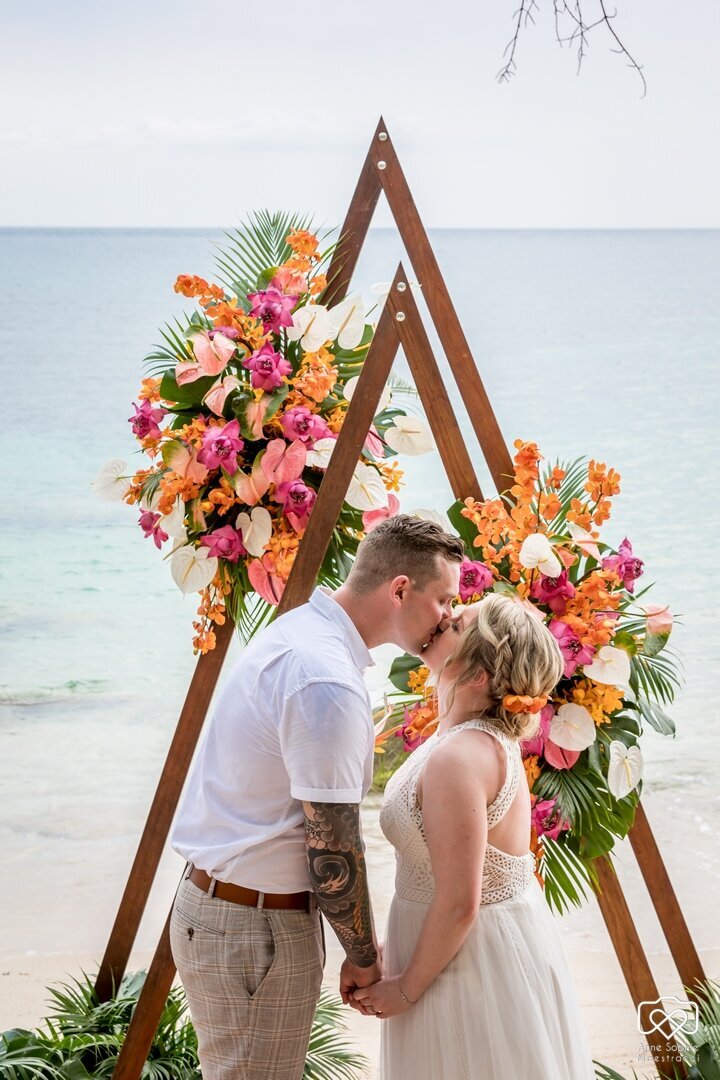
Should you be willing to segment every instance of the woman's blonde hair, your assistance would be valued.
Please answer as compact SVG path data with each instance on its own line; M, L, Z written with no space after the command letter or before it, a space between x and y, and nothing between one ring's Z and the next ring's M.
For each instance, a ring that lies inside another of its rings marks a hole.
M497 728L513 739L530 738L539 728L539 713L509 712L502 700L508 695L528 696L535 698L549 695L562 677L564 669L564 659L557 641L544 624L513 598L495 593L490 593L472 608L476 616L462 635L456 648L446 662L445 667L453 666L456 671L443 702L444 709L450 709L457 689L477 678L481 668L489 677L487 688L490 700L484 714L497 724Z

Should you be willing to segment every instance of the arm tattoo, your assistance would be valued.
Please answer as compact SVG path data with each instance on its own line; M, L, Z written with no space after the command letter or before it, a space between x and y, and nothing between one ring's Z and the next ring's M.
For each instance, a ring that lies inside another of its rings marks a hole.
M366 967L376 962L377 956L367 879L358 805L311 803L312 817L305 815L305 827L308 861L312 887L316 894L319 907L332 926L349 959L359 967Z

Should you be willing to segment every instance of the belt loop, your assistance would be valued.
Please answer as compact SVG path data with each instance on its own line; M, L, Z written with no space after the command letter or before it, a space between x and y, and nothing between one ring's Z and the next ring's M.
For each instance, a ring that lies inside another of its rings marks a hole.
M262 910L264 907L265 893L260 891L258 893L258 898L256 906L258 910Z
M210 878L210 885L207 893L208 897L213 898L214 896L216 884L216 880L212 875Z
M191 863L188 863L186 867L186 871L185 871L183 879L186 880L189 878L195 866Z

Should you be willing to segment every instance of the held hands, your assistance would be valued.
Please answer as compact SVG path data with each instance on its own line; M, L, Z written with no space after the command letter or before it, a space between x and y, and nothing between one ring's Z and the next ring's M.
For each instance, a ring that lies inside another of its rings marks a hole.
M345 959L340 970L340 993L343 1003L361 1011L360 1005L354 1000L353 995L356 990L367 987L379 981L382 977L381 955L375 963L367 967L361 967L351 962L349 958Z
M407 1011L413 1003L407 1000L400 988L400 976L388 978L369 986L355 990L352 996L354 1000L349 1003L359 1008L366 1015L373 1015L381 1019L385 1019Z

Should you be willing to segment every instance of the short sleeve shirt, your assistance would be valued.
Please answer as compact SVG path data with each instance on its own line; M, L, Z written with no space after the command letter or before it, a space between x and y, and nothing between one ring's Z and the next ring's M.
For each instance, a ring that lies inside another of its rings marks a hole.
M359 803L372 782L374 735L371 706L362 672L374 662L353 621L326 590L316 589L308 603L278 618L252 641L236 662L223 687L189 777L171 837L172 845L185 859L218 879L267 892L289 893L311 888L305 849L303 801Z

